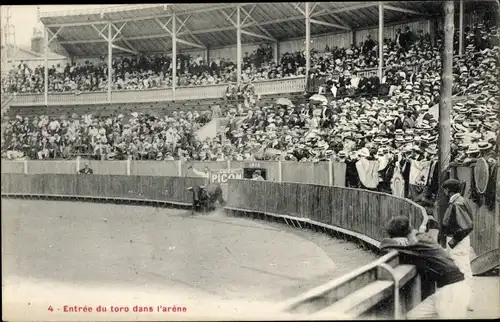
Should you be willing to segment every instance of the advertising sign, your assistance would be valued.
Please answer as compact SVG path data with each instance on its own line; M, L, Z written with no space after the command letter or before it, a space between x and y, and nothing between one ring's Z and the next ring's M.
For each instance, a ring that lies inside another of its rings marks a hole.
M229 180L232 179L243 179L243 169L219 169L215 170L211 170L210 173L210 182L216 184L227 185Z

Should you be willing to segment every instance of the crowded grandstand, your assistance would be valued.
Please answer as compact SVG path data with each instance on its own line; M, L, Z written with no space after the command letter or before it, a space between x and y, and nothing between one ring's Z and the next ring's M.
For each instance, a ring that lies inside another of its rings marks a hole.
M252 52L243 54L239 83L237 77L237 63L225 57L209 58L182 53L177 54L177 65L172 63L171 53L141 54L134 59L116 56L112 60L112 90L143 90L169 88L172 84L172 68L176 65L176 86L196 86L214 84L228 84L224 96L226 103L206 110L174 111L162 115L151 109L151 113L119 111L108 116L70 113L58 117L45 115L8 115L3 127L2 158L13 160L71 159L78 155L98 160L187 160L208 161L283 160L303 162L335 161L348 163L347 186L377 188L379 178L390 178L396 161L410 160L414 163L437 160L438 119L437 107L440 98L443 31L436 31L433 35L403 25L395 31L395 38L385 38L382 45L370 33L358 43L343 48L326 46L324 50L312 49L310 53L310 67L303 95L282 96L272 101L264 100L256 93L255 84L260 81L302 76L306 74L306 53L302 51L284 53L274 62L271 44L261 44ZM475 158L484 157L493 163L497 156L496 138L498 131L498 69L499 39L498 28L488 15L484 13L463 29L463 54L458 53L459 30L457 30L455 52L453 60L453 95L467 99L455 100L451 115L452 129L451 161L469 165ZM86 61L48 68L48 93L71 92L77 95L91 91L104 91L108 86L107 60L102 56L99 63ZM20 95L44 92L44 66L32 68L21 61L13 66L2 80L2 95ZM361 158L381 161L375 175L377 184L361 185L351 165ZM221 117L228 119L227 124L215 136L200 138L197 133L206 123ZM384 77L366 71L377 67L380 51L384 57Z
M252 242L243 242L242 231L252 231L232 220L241 215L276 220L304 230L309 228L357 243L362 248L385 256L332 282L330 270L324 273L319 287L289 300L286 311L321 311L331 319L331 312L346 312L359 316L390 311L394 318L413 318L406 308L420 306L434 296L438 317L465 317L477 307L468 300L472 277L496 269L500 258L496 226L500 117L498 94L500 31L496 12L483 3L465 0L458 2L418 2L171 4L130 6L41 14L31 52L33 59L17 59L8 44L1 48L10 57L2 58L1 119L2 197L52 198L155 205L157 213L165 205L191 209L177 217L158 215L147 229L143 217L134 213L134 231L150 236L156 227L172 227L166 220L196 223L198 214L210 228L185 229L197 233L186 240L184 230L175 229L188 245L185 252L170 232L161 231L161 244L167 242L170 258L156 267L163 272L180 259L187 280L192 274L219 285L213 274L207 280L204 272L219 271L226 278L231 273L246 279L245 275L219 262L203 261L208 267L184 261L185 256L197 261L201 253L217 261L223 252L235 265L275 280L279 275L265 269L277 264L262 260L263 269L242 265L228 247L235 241L215 232L214 226L230 233L223 220L241 230L233 235L254 250L261 250ZM116 235L116 244L137 247L156 245L157 240L142 241L129 230L105 227L126 223L127 213L100 210L90 212L106 230L104 246ZM315 284L319 275L318 264L293 255L293 262L274 269L313 267ZM194 244L200 231L214 242L214 257ZM157 248L147 261L141 257L143 268L162 261L167 249ZM65 213L52 218L78 227ZM283 276L294 283L301 279L297 292L305 290L305 279ZM130 253L117 267L129 268L127 261L137 261ZM335 260L347 262L353 251L344 258L335 252ZM250 253L236 256L257 263ZM51 50L65 57L49 59ZM140 276L135 268L128 279ZM44 232L37 220L34 229ZM453 22L453 6L459 7ZM404 257L407 249L414 258ZM200 253L187 255L194 248ZM249 278L251 286L259 281Z

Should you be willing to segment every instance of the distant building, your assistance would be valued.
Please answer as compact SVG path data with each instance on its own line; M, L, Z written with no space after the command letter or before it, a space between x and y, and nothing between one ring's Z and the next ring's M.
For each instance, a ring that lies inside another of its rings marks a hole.
M1 52L2 57L7 57L6 61L2 59L2 71L2 76L14 67L16 67L21 63L26 64L29 68L33 69L39 66L44 66L44 39L43 34L36 26L33 31L33 35L31 39L31 48L20 46L9 45L8 47L2 45ZM63 69L70 61L66 56L58 54L51 50L50 45L48 53L48 68L53 66L57 69Z

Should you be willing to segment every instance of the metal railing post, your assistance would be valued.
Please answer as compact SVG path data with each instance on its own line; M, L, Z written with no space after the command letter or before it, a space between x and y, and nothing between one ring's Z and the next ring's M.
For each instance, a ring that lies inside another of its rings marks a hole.
M401 312L399 290L399 282L396 275L394 268L389 265L386 263L382 263L377 266L381 268L382 268L390 274L394 283L394 319L398 320L402 318L401 316Z

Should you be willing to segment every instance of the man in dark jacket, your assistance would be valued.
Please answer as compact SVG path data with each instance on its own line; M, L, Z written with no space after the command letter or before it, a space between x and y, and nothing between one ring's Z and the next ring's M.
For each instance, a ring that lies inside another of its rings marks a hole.
M93 174L93 168L92 170L89 166L89 163L85 163L85 164L84 168L79 170L79 174Z
M467 306L470 299L471 293L463 274L453 260L443 248L428 233L417 233L412 228L407 217L400 216L390 220L387 227L387 232L390 238L383 239L380 246L381 250L397 250L400 254L400 259L402 263L415 265L419 274L424 281L435 283L437 288L435 293L413 308L407 315L408 319L430 318L434 317L441 318L467 318Z
M461 183L455 179L448 179L443 184L444 191L449 197L449 204L444 216L442 226L442 233L446 236L447 250L457 265L464 274L470 288L471 286L472 272L470 262L470 250L471 244L469 236L473 229L473 209L466 199L460 195L461 189Z

